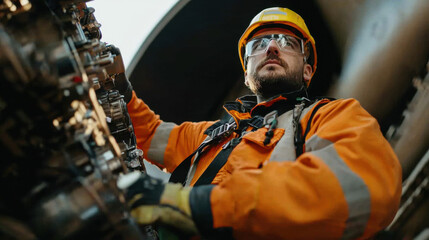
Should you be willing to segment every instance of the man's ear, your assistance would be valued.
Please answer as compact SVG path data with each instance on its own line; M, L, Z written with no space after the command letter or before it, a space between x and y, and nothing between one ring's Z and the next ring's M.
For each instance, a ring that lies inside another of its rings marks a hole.
M249 87L249 85L247 76L247 72L248 71L244 72L244 77L245 81L244 82L247 87Z
M303 79L306 84L311 80L312 74L312 69L311 65L310 65L306 63L304 64L303 73Z

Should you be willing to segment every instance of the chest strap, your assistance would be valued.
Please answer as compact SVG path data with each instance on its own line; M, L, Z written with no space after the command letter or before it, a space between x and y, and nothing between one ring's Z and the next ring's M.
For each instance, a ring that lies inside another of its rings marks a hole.
M224 145L223 149L218 153L214 159L207 168L197 181L194 186L204 185L211 184L211 183L219 171L226 163L228 158L232 151L238 144L241 140L241 136L240 138L235 138L231 140L231 141Z
M210 146L215 144L228 137L234 131L238 132L241 136L238 138L234 138L223 146L222 149L213 160L203 174L198 180L195 185L210 184L218 172L225 164L230 154L235 147L241 141L242 133L251 125L255 130L261 127L263 122L262 117L256 116L251 119L247 119L240 121L238 130L236 124L232 116L227 122L222 124L222 121L217 122L209 128L206 132L208 136L199 147L178 166L173 172L170 178L169 182L181 183L185 186L187 179L189 170L190 170L192 157L197 154L197 158ZM196 163L197 159L193 160Z
M169 182L176 183L181 183L185 185L188 172L191 166L192 158L196 155L200 155L208 146L218 142L228 136L235 130L236 126L235 120L231 118L228 122L224 123L220 121L209 127L210 131L207 133L208 135L206 139L199 145L199 147L184 160L180 163L172 173L170 177Z
M239 138L234 138L232 139L224 145L223 145L222 149L216 156L207 168L194 185L195 186L211 184L211 183L217 174L220 170L226 163L231 153L236 146L241 142L242 138L246 132L246 131L249 126L253 127L252 131L255 131L263 126L264 119L260 116L256 116L250 119L242 120L239 125L241 126L237 129L239 134Z
M235 131L239 133L240 137L233 139L222 147L223 148L217 155L197 181L194 186L210 184L219 171L226 163L229 156L234 148L239 144L246 129L250 126L252 126L254 131L262 127L265 119L259 116L256 116L251 119L240 120L239 129L237 129L237 125L232 117L225 123L224 121L217 121L214 125L210 126L206 132L208 136L195 151L179 164L171 175L169 182L186 184L188 172L191 166L192 159L197 153L197 158L210 146L229 136ZM303 146L305 142L305 139L310 129L312 120L317 110L329 102L321 103L314 108L311 114L304 135L301 134L302 130L301 125L299 120L303 109L313 102L308 101L304 101L295 106L294 113L293 124L295 133L294 140L296 155L298 158L303 152ZM280 111L279 116L286 111Z

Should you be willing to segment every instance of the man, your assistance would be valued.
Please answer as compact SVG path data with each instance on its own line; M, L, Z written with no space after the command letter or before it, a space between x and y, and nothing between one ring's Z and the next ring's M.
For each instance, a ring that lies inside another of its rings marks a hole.
M291 10L284 8L270 8L264 10L254 18L239 41L239 53L245 74L245 83L257 96L243 98L225 105L228 117L218 122L185 123L178 125L161 121L132 91L132 87L126 79L116 79L118 88L129 102L127 106L134 125L139 147L144 151L147 159L173 173L171 180L180 184L164 184L145 175L133 175L137 180L126 190L133 216L142 224L158 223L172 226L190 234L200 234L206 237L245 239L342 239L369 238L388 225L394 216L399 204L401 189L401 171L399 163L389 144L382 135L376 121L353 99L308 101L306 89L316 69L317 61L315 42L301 17Z

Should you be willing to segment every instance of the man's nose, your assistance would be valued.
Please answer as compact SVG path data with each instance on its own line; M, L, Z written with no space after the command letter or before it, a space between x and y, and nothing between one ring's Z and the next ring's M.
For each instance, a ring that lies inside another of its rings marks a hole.
M267 55L272 54L278 55L279 53L279 49L278 45L275 40L271 39L267 47L266 53Z

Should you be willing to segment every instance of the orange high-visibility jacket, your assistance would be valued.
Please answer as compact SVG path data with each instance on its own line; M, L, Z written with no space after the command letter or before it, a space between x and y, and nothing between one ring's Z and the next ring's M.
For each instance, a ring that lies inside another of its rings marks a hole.
M399 205L401 190L401 169L399 162L392 149L381 133L377 121L353 99L343 99L331 101L324 99L305 108L302 113L300 123L304 132L313 108L324 102L328 102L317 111L312 120L310 131L306 137L303 154L296 158L293 137L292 114L294 107L279 116L277 127L269 144L264 145L266 126L254 131L249 131L231 153L227 162L212 181L214 185L193 187L190 200L193 218L202 235L232 234L235 239L362 239L370 237L387 226L393 218ZM133 92L133 98L127 106L135 129L138 145L144 152L146 159L171 172L187 157L195 150L206 137L204 131L215 122L186 122L179 125L162 121ZM269 112L280 103L288 104L291 100L283 95L270 101L261 103L250 109L246 108L247 102L238 101L234 104L225 105L226 110L237 121L248 118L257 113ZM224 145L232 138L239 137L234 132L230 137L211 147L200 156L191 174L190 185L194 184Z

